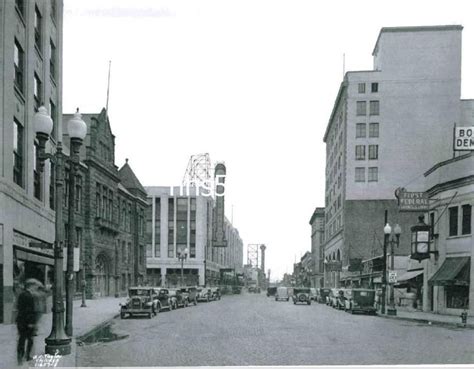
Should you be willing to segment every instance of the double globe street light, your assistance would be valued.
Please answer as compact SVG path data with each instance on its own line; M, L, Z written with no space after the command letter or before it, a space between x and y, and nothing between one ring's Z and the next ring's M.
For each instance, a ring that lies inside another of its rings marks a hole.
M74 276L74 249L75 245L74 200L75 175L79 164L79 151L87 132L86 123L82 120L78 108L72 119L68 121L67 129L70 140L70 154L69 158L63 153L61 139L59 138L54 153L46 153L46 144L51 134L54 124L45 107L41 106L33 117L33 124L38 142L37 158L40 173L44 168L44 163L47 159L54 164L55 192L55 227L53 305L52 310L53 316L51 333L45 340L46 346L45 350L48 355L66 355L71 353L72 319ZM69 163L69 169L68 230L69 234L67 248L67 266L66 274L67 278L66 295L66 326L64 322L63 279L63 245L64 241L63 226L63 202L65 167L65 163Z
M386 278L387 270L386 271L387 247L390 243L390 249L391 261L390 270L394 273L394 246L399 247L399 242L400 236L402 231L400 226L397 223L393 229L393 235L392 232L392 228L388 222L387 222L384 228L384 281L385 279L384 285L385 291L387 282ZM394 293L394 282L390 289L390 299L389 301L390 305L387 311L387 315L396 315L397 313L395 306ZM383 299L383 308L385 304L385 293Z
M178 256L178 258L181 262L181 286L184 286L184 262L187 258L188 254L188 248L183 249L185 250L179 251Z

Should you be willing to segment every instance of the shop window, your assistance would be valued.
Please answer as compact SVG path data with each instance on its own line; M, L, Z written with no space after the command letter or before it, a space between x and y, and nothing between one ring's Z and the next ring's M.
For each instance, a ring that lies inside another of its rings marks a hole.
M469 305L469 286L445 286L446 294L446 307L456 309L468 309Z

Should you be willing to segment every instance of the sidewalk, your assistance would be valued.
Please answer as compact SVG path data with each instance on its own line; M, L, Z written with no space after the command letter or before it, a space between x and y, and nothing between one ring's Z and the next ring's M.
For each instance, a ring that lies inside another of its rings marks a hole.
M75 300L73 318L74 337L79 337L89 332L94 328L104 322L113 318L119 314L119 303L124 302L125 298L120 298L109 297L91 300L86 300L87 307L81 308L81 300ZM15 324L0 324L0 369L18 367L16 357L17 330ZM45 346L45 338L51 333L52 316L52 312L43 315L39 323L38 330L38 334L35 338L34 352L33 355L40 355L44 354ZM71 354L60 358L57 367L75 367L76 359L76 343L74 338L71 345ZM33 361L28 363L24 363L22 367L35 366Z
M431 313L411 310L399 309L397 308L397 316L384 315L379 312L378 313L379 316L384 318L404 320L414 321L422 323L437 325L448 325L453 326L462 327L461 320L460 316L437 314ZM474 317L468 315L467 323L466 328L474 328Z

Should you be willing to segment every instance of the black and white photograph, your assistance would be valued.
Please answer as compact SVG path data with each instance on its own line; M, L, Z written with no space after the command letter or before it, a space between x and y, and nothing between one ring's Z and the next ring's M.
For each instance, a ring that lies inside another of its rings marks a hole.
M44 367L72 368L275 367L467 368L474 366L474 153L474 8L469 0L355 1L263 0L0 0L0 369Z

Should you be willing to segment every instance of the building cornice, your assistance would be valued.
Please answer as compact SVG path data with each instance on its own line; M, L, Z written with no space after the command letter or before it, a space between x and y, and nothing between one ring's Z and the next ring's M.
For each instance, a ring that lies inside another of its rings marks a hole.
M426 191L427 192L429 197L431 197L435 196L440 193L445 191L459 188L474 184L474 175L470 175L472 176L469 176L437 184Z

